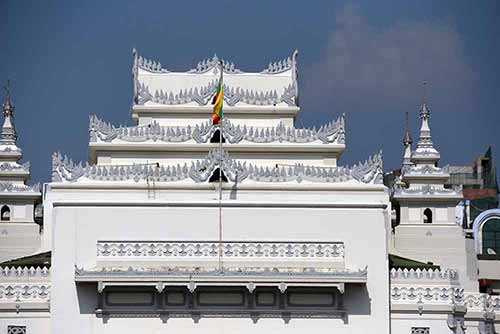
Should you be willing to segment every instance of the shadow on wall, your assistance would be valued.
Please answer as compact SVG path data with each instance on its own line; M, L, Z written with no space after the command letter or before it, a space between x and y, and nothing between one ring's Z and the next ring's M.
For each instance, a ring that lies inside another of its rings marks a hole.
M80 314L95 314L98 305L97 302L99 296L97 292L97 283L80 283L76 286L79 305Z
M347 314L347 316L352 315L371 315L371 302L366 285L362 284L347 284L345 292L343 297L344 308Z

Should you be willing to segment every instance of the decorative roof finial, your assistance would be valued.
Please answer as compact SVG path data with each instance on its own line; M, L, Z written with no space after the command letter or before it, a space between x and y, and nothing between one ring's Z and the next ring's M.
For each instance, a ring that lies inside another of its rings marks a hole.
M404 137L403 142L403 143L405 146L410 145L412 144L412 140L411 135L409 129L409 114L410 113L406 112L406 128Z
M420 118L428 120L430 117L430 112L428 108L427 107L427 83L425 80L423 83L423 87L422 106L420 112Z
M427 107L427 82L424 82L423 87L424 92L423 97L422 106L420 110L421 126L419 136L416 149L412 155L412 160L415 164L419 164L436 165L440 157L439 152L434 148L433 143L431 137L431 132L429 124L430 116L430 111Z
M13 118L14 108L11 101L10 94L10 79L4 87L6 94L5 101L3 104L3 111L4 121L1 134L0 144L16 145L15 144L17 137L12 118Z
M4 117L9 117L13 115L14 109L10 97L10 80L7 80L7 84L3 86L3 87L6 92L5 103L4 101L3 108L3 113Z

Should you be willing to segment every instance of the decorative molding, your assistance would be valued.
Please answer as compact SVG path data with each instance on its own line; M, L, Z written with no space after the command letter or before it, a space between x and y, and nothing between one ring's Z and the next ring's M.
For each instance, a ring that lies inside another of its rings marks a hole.
M221 270L213 268L195 267L162 267L158 268L146 267L129 267L100 267L95 269L87 270L83 268L75 268L75 276L80 277L110 277L133 276L152 276L157 277L166 276L170 277L181 276L186 276L193 277L197 276L210 277L234 278L249 277L286 277L290 278L311 277L322 277L363 278L367 278L367 268L360 269L356 271L346 269L318 268L311 267L303 268L253 267L225 267Z
M102 257L170 257L193 258L218 258L219 243L212 241L205 242L181 241L168 241L160 242L142 241L138 242L128 241L99 241L97 244L97 256ZM323 259L340 258L344 258L344 244L340 242L332 243L315 243L303 242L293 243L271 242L223 242L223 256L226 258L248 258L252 259L261 258L278 258L307 259L318 258Z
M4 162L0 164L0 172L4 172L21 171L21 172L25 171L29 172L30 166L30 162L28 161L21 164L14 163Z
M14 149L9 146L0 145L0 152L8 153L13 152L17 153L21 153L21 149L20 149L16 146Z
M50 270L46 267L0 267L0 305L3 303L13 303L30 302L49 302L50 296L50 289L51 285L50 280Z
M209 152L205 159L193 161L189 164L154 167L150 165L114 165L106 166L77 164L59 153L54 153L52 161L52 182L75 182L82 178L95 181L125 181L132 180L136 182L143 180L152 180L156 182L172 182L190 179L196 183L206 182L217 168L221 168L231 182L240 183L247 179L258 182L270 182L274 183L307 181L311 182L326 183L353 182L364 184L382 184L383 172L382 155L380 153L350 168L340 167L324 167L308 166L297 164L290 166L262 167L249 163L232 160L224 149L221 153L217 149Z
M0 282L5 281L19 280L19 279L23 280L28 279L48 279L50 276L50 269L46 267L4 267L0 267Z
M9 283L0 283L0 303L17 302L48 302L50 298L50 283Z
M393 285L391 288L391 303L396 304L411 304L415 305L415 310L422 311L424 305L448 305L454 310L458 310L461 305L464 313L471 312L476 312L483 313L485 319L488 320L495 314L500 314L500 297L481 293L465 293L463 288L456 287L449 285L433 286L419 285Z
M461 288L445 286L447 287L432 287L410 286L393 286L391 289L391 302L399 302L421 304L426 302L448 303L454 304L463 301L464 297L464 290Z
M474 310L484 312L500 312L500 296L494 296L482 293L478 293L474 294L468 294L464 299L464 303L466 307L470 310Z
M35 185L14 184L13 182L7 181L4 181L0 182L0 192L13 192L15 193L20 192L18 193L25 192L40 192L41 187L39 183L33 184Z
M140 55L139 56L137 52L134 48L133 52L134 56L134 68L136 67L149 72L154 73L168 73L171 72L162 67L161 63L157 61L151 60L148 59Z
M212 96L216 93L217 81L214 80L203 86L181 90L177 92L169 92L162 89L151 92L149 88L146 84L137 82L137 93L136 104L143 105L149 101L160 104L167 105L179 105L194 102L201 106L208 105L211 100ZM283 88L283 91L280 96L276 90L262 91L257 91L245 89L238 87L232 87L224 84L223 95L225 103L229 106L234 106L240 102L252 105L276 105L283 102L290 106L296 106L298 102L297 95L296 83L292 82L289 86Z
M240 74L244 72L237 68L233 62L220 58L215 54L212 58L209 58L199 61L195 67L187 71L186 73L195 74L203 74L215 69L217 70L221 61L223 65L223 71L228 74ZM298 50L295 50L292 55L282 60L270 62L267 68L266 68L259 73L263 74L279 74L294 68L298 54ZM133 49L134 62L133 67L138 68L153 73L169 73L170 71L163 67L159 61L151 60L139 55L136 49Z
M188 71L187 73L200 74L206 73L212 70L219 71L220 62L222 61L222 66L224 73L233 74L239 74L243 73L241 70L236 68L233 62L230 62L223 59L219 59L216 53L212 58L208 58L197 63L196 67Z
M442 167L438 167L427 165L414 165L412 166L404 166L402 170L403 176L409 176L407 175L416 176L426 176L430 175L430 176L434 175L443 176L449 176L449 166Z
M405 195L417 195L421 196L425 195L426 196L430 195L441 196L462 196L462 186L455 186L451 189L440 187L433 186L429 184L426 184L421 187L417 188L405 188L396 185L394 188L394 194L402 196Z
M90 142L104 141L111 142L118 140L129 142L161 141L178 143L193 140L197 143L208 143L219 126L213 125L208 121L199 125L182 127L162 126L155 122L149 125L127 127L121 126L117 127L101 120L95 115L90 116L89 132ZM308 143L319 141L324 144L345 144L345 116L341 115L337 120L329 122L318 129L314 128L299 129L292 127L287 127L282 123L274 127L267 127L263 128L235 125L228 120L223 120L222 126L225 139L233 145L245 141L256 143L288 142L293 143Z
M282 60L273 62L270 62L267 68L260 72L263 74L278 74L292 69L295 70L295 65L298 54L298 50L295 50L292 55Z
M431 281L435 280L439 281L446 280L458 281L458 274L456 270L452 270L450 269L446 270L432 269L422 269L424 270L416 269L396 269L392 268L390 272L390 280L398 280L402 281L407 280L417 280L422 281L426 280Z

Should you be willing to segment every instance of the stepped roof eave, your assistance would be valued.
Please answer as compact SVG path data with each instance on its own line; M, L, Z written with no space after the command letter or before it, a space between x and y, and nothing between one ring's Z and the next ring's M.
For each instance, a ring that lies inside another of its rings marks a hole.
M178 126L171 126L161 125L155 121L150 124L131 126L116 126L101 120L96 115L91 115L89 127L89 141L91 145L97 143L129 144L146 149L167 145L173 147L191 150L192 144L207 144L208 148L210 140L217 131L222 128L227 147L242 147L247 146L251 151L253 147L273 147L279 150L283 148L303 147L319 149L320 151L326 149L335 151L345 149L345 124L344 115L317 128L296 128L292 126L287 126L283 123L273 126L262 127L256 126L238 125L233 123L228 119L224 119L220 126L214 126L210 121L200 122L192 125Z
M3 177L18 177L25 180L30 178L30 171L28 170L0 170L0 179Z
M412 152L411 159L413 161L438 161L440 158L440 154L439 152L435 150L427 151L419 151L417 150Z
M404 174L402 178L403 181L407 181L411 183L414 183L411 181L420 181L420 183L429 183L441 181L441 182L436 184L442 184L446 182L450 177L450 174L446 173L442 173L444 174Z
M22 156L22 150L12 145L0 145L0 159L5 158L21 158Z
M89 162L94 163L96 162L98 152L125 152L129 153L134 152L193 152L208 153L208 151L218 148L220 144L214 143L197 143L193 141L186 143L161 143L150 140L149 142L136 143L120 141L115 141L110 143L102 142L90 142L88 151L89 153ZM261 153L288 153L293 154L295 153L315 155L319 153L332 154L338 159L345 149L345 144L301 143L242 143L235 144L223 144L223 148L228 152Z
M461 194L436 195L430 194L399 194L395 193L392 198L399 201L410 202L416 201L421 202L447 202L445 203L451 202L455 202L457 203L463 199L463 195Z
M39 198L42 196L41 192L29 191L20 192L14 191L10 192L6 191L0 191L0 198L16 198L35 199Z
M305 191L330 191L334 192L339 191L368 192L386 192L387 188L383 185L377 184L361 184L350 181L333 183L323 183L307 181L295 182L275 182L255 181L251 180L237 185L238 190L251 190ZM51 189L130 189L144 190L152 187L145 181L136 182L132 180L122 181L104 181L84 179L75 182L52 182L48 183ZM202 183L196 183L185 180L177 181L155 182L155 190L171 190L175 189L184 190L213 190L218 184L208 182ZM223 190L232 190L235 184L234 182L223 182ZM235 203L239 201L232 200Z
M183 115L205 115L208 120L213 110L212 105L199 106L198 104L174 105L166 105L151 103L149 103L142 105L136 105L132 106L132 118L135 119L143 115L174 115L178 114ZM224 105L224 114L227 116L244 114L251 120L253 114L268 115L283 115L296 116L300 111L300 106L278 105L251 105L240 104L233 106ZM247 113L252 112L252 114Z
M54 182L70 183L85 179L101 181L126 181L133 180L137 182L148 179L157 182L177 182L185 180L196 183L205 183L217 169L221 168L228 179L238 184L252 180L260 182L279 183L310 181L314 183L343 183L351 181L362 184L382 184L383 170L382 152L377 153L366 160L350 167L308 165L297 163L290 165L263 166L258 164L232 159L227 151L215 149L209 152L204 158L191 161L190 163L171 165L134 164L120 165L92 165L77 163L59 153L54 153L52 157L52 178Z
M355 271L346 269L326 270L311 268L286 268L264 267L255 268L235 267L225 267L222 271L215 268L187 267L167 267L159 268L137 267L125 267L111 266L109 267L94 267L89 269L75 268L75 282L90 282L117 283L121 285L127 282L135 282L145 284L152 283L156 284L160 281L170 284L186 284L189 288L192 284L199 285L213 285L218 282L230 285L240 285L246 283L260 284L281 283L290 283L313 286L317 284L326 283L367 283L367 268Z

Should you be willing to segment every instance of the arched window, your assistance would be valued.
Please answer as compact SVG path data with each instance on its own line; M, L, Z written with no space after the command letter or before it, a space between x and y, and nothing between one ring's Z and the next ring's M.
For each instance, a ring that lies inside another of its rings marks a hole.
M483 225L481 230L482 236L482 255L500 255L500 218L495 217L487 220Z
M1 221L9 221L10 219L10 208L6 205L5 205L1 208L0 215Z
M424 217L423 222L427 224L431 224L432 222L432 213L431 209L427 208L428 209L425 209L423 213L424 215Z
M220 141L220 139L221 133L219 129L217 129L212 136L210 140L210 143L219 143ZM225 143L225 139L223 135L222 138L222 143Z
M228 180L223 171L221 173L221 169L220 168L216 168L218 169L215 169L212 175L209 179L210 184L211 183L214 182L219 182L219 177L221 177L222 182L228 182Z

